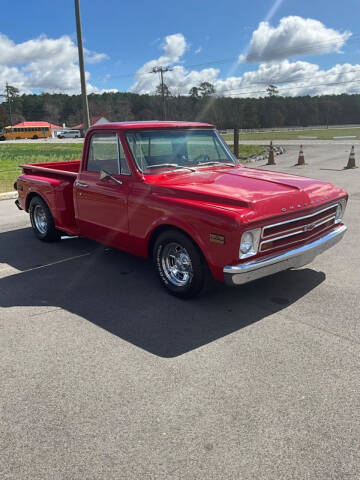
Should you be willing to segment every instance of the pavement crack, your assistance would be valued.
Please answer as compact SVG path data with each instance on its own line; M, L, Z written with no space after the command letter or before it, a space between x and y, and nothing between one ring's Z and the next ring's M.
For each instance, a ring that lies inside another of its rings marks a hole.
M344 336L332 331L325 328L315 326L306 322L299 320L294 320L288 316L288 320L294 323L298 324L302 324L307 326L315 330L317 330L328 334L332 336L334 336L340 339L347 341L353 345L358 346L360 345L360 342L355 341L350 338L346 336Z

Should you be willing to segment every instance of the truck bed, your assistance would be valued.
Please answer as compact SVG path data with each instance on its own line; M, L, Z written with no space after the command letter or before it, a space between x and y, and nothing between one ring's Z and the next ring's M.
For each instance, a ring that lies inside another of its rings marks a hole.
M28 199L35 194L40 195L49 207L53 215L56 227L60 230L74 235L78 234L74 208L73 193L73 185L77 177L80 166L80 160L55 162L39 163L34 163L19 165L23 170L23 174L18 177L17 184L17 188L19 195L18 202L21 208L27 211L29 207L29 203Z
M76 178L78 172L80 167L80 160L76 160L72 161L56 162L36 163L32 163L20 165L23 170L23 174L43 173L48 174L52 174Z

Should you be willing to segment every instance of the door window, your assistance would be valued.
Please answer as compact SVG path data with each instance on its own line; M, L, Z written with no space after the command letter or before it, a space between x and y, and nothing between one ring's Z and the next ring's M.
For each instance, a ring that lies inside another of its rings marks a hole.
M102 169L112 174L120 174L118 147L118 138L116 134L94 134L91 138L91 140L88 157L87 170L90 171L100 172Z
M117 134L94 134L91 138L87 164L87 170L98 172L104 170L111 174L122 174L129 175L130 171L123 148Z

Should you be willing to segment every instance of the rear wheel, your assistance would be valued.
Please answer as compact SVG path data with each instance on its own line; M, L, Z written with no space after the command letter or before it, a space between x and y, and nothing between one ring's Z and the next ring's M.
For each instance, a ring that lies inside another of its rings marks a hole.
M29 209L31 224L36 237L42 241L47 242L53 242L59 240L61 237L60 233L55 227L54 220L50 211L47 205L41 198L37 196L32 199L30 203Z
M31 138L36 139L38 139L38 137L39 136L35 135Z
M198 248L188 236L177 230L168 230L159 235L155 243L153 254L153 260L161 285L167 289L169 293L181 298L191 298L199 294L204 286L207 274L207 266Z

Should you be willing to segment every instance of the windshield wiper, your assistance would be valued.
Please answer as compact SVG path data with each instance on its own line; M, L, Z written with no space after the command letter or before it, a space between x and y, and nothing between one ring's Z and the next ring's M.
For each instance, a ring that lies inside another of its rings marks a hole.
M183 169L187 169L193 172L195 171L194 169L189 167L176 164L169 163L166 163L162 164L148 165L146 168L146 170L157 168L164 168L162 167L169 168L173 167L171 168Z
M201 162L197 165L210 165L221 164L221 165L234 167L236 165L231 163L226 163L219 161L209 161L207 162Z

